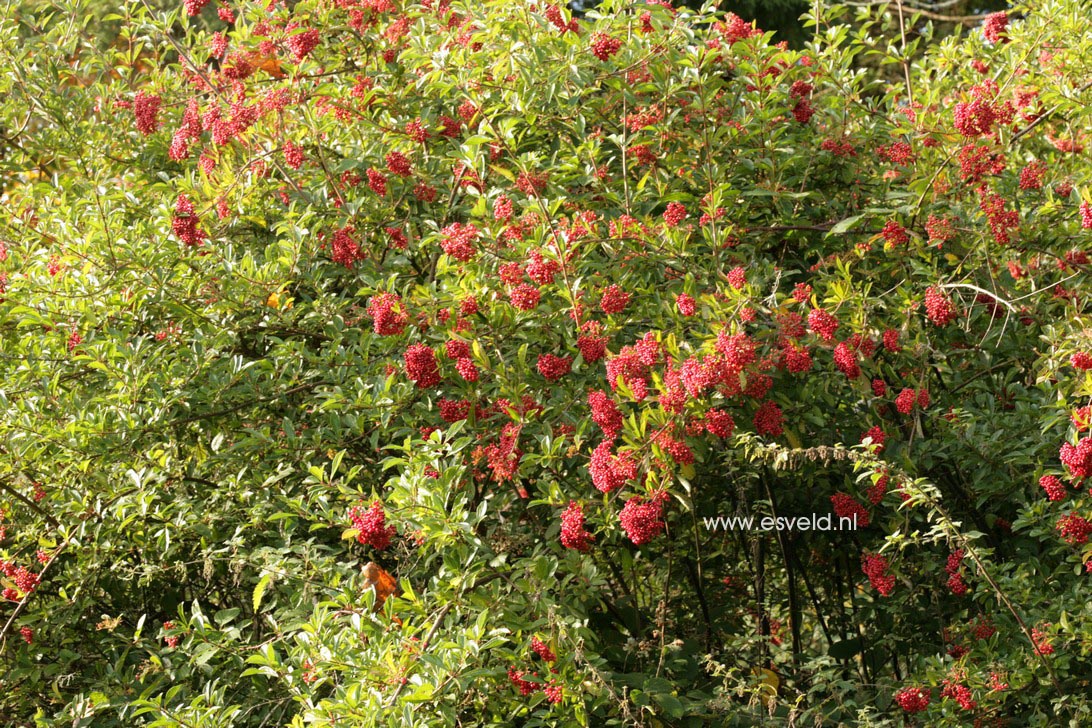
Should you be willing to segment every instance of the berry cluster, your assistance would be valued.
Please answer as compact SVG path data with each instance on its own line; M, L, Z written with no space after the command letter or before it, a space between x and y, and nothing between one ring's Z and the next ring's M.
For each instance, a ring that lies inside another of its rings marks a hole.
M601 32L595 32L591 38L591 48L594 55L601 61L606 61L618 52L622 46L622 41L618 39Z
M456 260L462 262L467 262L476 256L477 252L475 244L479 236L479 229L471 224L454 223L441 230L441 246L445 253Z
M840 519L847 519L856 525L856 527L868 527L870 524L870 515L866 508L850 495L843 493L836 493L830 497L835 515Z
M158 95L150 94L140 91L134 96L133 107L137 130L146 136L153 134L159 127L158 116L161 104L161 99Z
M1060 517L1056 525L1056 528L1063 539L1070 545L1082 545L1088 542L1090 534L1092 536L1092 521L1089 520L1075 513L1070 513Z
M886 558L877 554L863 554L862 559L862 571L869 579L871 585L883 596L889 596L893 591L895 584L895 576L887 573L889 564Z
M808 327L825 341L832 341L839 326L839 322L833 315L822 309L812 309L809 313L807 319Z
M616 455L611 451L612 441L603 441L592 453L589 464L589 471L594 486L602 492L607 493L622 487L626 482L637 478L637 466L631 455L627 452Z
M947 585L952 593L958 596L962 596L966 594L968 590L967 584L963 581L962 570L962 564L965 554L964 549L958 549L949 555L945 566L945 570L949 577L947 581Z
M410 346L404 354L404 358L407 375L419 388L430 388L440 383L441 379L435 353L430 347L422 343L417 343Z
M593 536L585 530L585 519L582 506L571 500L561 516L561 529L560 540L562 545L567 548L582 552L586 552L594 540Z
M383 550L387 548L396 532L395 526L386 526L386 518L382 503L376 499L367 510L361 506L355 506L351 508L348 515L353 527L357 532L357 540L362 544L369 545L378 550Z
M405 310L398 295L390 293L382 293L372 297L369 301L367 309L368 314L373 320L373 332L382 336L400 335L404 331L409 319L409 315Z
M931 696L930 691L924 687L908 687L900 690L896 693L894 697L901 709L910 714L918 713L926 710L930 702Z
M195 213L194 205L187 195L181 195L176 199L175 211L172 223L172 231L187 246L201 245L207 236L198 226L199 218Z
M1060 479L1053 475L1045 475L1040 478L1039 483L1046 493L1049 500L1054 501L1064 500L1066 497L1066 490Z
M619 516L621 525L627 536L632 543L639 546L649 542L663 531L666 525L663 519L663 508L668 496L662 491L654 494L647 500L639 496L632 497L625 503Z
M952 322L958 317L958 313L951 299L938 288L930 286L925 293L925 308L928 319L935 325L944 326Z
M570 372L572 363L572 358L567 356L559 356L549 353L538 356L537 367L539 372L547 381L554 382L558 380Z

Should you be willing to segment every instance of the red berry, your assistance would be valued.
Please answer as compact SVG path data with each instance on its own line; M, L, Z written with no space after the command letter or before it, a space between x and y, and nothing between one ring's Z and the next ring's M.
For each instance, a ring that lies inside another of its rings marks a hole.
M808 325L810 329L820 336L823 340L828 341L833 340L835 333L839 326L839 322L834 316L822 309L812 309L808 316Z
M437 385L441 380L434 351L425 344L419 343L410 346L405 353L404 358L408 377L420 388L428 388Z
M895 700L905 712L913 714L926 710L930 702L931 695L928 689L923 687L910 687L902 689L895 694Z
M562 545L566 548L573 549L584 553L589 549L594 537L585 530L585 521L583 513L583 507L571 500L560 518L562 522L560 539Z
M375 500L367 510L360 506L355 506L349 510L349 518L353 527L357 532L357 540L362 544L370 545L377 550L383 550L389 546L392 537L396 532L395 526L385 526L385 514L382 504L379 500Z
M621 39L614 38L602 32L595 32L591 39L591 46L593 54L601 61L606 61L620 50L622 43Z
M627 500L619 516L622 527L631 542L639 546L649 542L663 531L666 525L663 520L663 506L666 499L666 494L661 492L652 496L649 500L636 496Z

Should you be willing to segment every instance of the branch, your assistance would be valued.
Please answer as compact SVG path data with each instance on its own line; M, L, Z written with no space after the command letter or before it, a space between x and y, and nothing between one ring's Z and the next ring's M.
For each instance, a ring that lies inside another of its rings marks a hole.
M60 528L60 523L50 514L33 501L17 491L6 483L0 480L0 488L9 493L47 520L54 529Z
M16 620L25 608L34 592L36 591L37 587L24 595L3 627L0 631L0 654L3 654L6 647L6 641L8 633L14 625ZM69 536L53 553L38 574L39 582L57 558L70 542L73 536Z

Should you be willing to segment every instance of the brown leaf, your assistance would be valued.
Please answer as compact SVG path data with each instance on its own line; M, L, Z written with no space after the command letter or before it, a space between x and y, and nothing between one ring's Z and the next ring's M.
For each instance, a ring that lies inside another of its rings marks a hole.
M398 587L395 578L374 562L370 562L363 567L364 583L364 589L375 589L375 597L374 610L380 609L388 596L397 593Z

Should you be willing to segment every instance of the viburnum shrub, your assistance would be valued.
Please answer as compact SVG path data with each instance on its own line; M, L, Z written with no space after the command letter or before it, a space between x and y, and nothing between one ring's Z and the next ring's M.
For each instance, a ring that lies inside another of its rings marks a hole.
M306 0L284 3L22 1L0 19L0 582L0 722L6 725L184 726L691 725L1085 725L1092 722L1092 500L1092 332L1088 249L1092 246L1092 15L1079 0L1042 0L987 17L942 40L908 2L849 10L816 2L800 50L731 13L609 0L580 18L558 3L524 0ZM760 530L761 518L792 520L792 529Z

